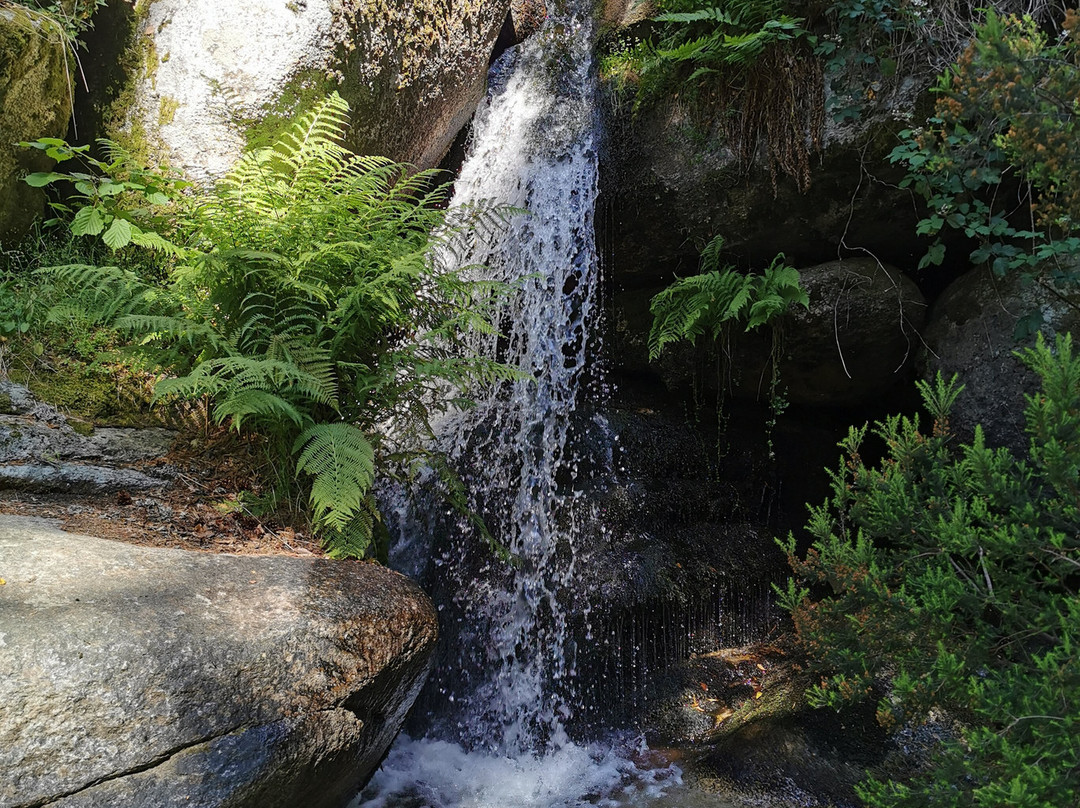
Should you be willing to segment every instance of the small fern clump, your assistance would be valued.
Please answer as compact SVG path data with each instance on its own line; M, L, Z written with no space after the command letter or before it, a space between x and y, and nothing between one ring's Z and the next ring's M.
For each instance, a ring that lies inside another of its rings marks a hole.
M433 172L416 172L385 158L357 156L340 145L349 107L333 94L301 119L272 146L247 153L213 191L178 201L174 239L167 246L177 258L165 285L133 278L114 268L67 267L56 270L123 302L114 324L139 336L176 375L159 383L156 397L209 398L215 421L264 434L277 468L293 468L308 492L311 520L333 555L361 557L380 549L381 519L371 490L376 475L424 458L432 413L460 398L471 385L513 375L510 369L469 353L464 338L470 330L490 331L489 307L505 291L499 285L465 280L453 259L458 245L501 223L502 211L489 206L447 215L445 187L437 184ZM284 474L279 483L287 488L298 483Z
M763 325L771 324L793 304L808 306L809 300L801 285L798 271L784 263L784 255L777 255L762 275L742 275L730 266L722 266L719 259L724 240L718 235L708 243L701 255L702 273L678 280L653 298L650 308L654 318L649 337L649 360L655 360L669 344L683 340L696 341L699 336L707 336L715 342L726 342L728 330L732 324L744 325L747 332Z
M649 360L655 361L670 344L685 340L694 343L701 337L706 337L720 348L720 364L717 395L717 416L722 423L724 388L730 371L729 362L732 326L739 325L747 332L769 324L772 330L772 346L770 362L769 400L772 414L768 424L769 456L773 455L772 428L788 404L780 387L779 363L782 341L780 318L794 303L808 308L809 298L801 286L799 272L784 263L784 255L779 253L761 275L743 275L730 266L721 264L722 236L716 236L705 247L701 256L701 273L678 280L655 296L650 307L653 319L648 340Z

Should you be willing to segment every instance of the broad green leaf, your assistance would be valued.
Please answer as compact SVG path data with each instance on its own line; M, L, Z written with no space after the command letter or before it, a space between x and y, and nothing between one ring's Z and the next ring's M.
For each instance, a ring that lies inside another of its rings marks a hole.
M53 172L36 172L26 176L24 181L32 187L43 187L59 180L63 180L67 179L65 175Z
M131 242L132 234L132 226L127 220L117 217L113 221L102 237L105 244L115 251L125 246Z
M95 206L87 206L80 209L76 214L72 221L71 228L72 233L77 236L82 235L99 235L104 229L105 224L102 215Z

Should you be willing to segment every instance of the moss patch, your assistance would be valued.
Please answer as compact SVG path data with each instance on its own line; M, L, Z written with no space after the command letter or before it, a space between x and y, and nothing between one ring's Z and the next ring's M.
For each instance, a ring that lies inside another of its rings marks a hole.
M310 69L298 73L285 86L275 102L263 105L261 119L235 119L234 123L244 134L248 149L264 148L274 143L282 133L289 129L299 116L323 99L338 87L337 82L323 71Z
M115 30L107 49L108 58L104 66L109 76L98 91L95 103L96 113L103 122L103 135L116 141L141 164L150 165L157 149L153 148L143 124L137 120L129 120L129 114L135 103L137 86L141 80L152 82L160 63L153 37L144 30L152 0L138 0L132 10L124 4L117 4L119 8L128 10L119 12L114 26ZM163 100L159 113L163 121L171 120L177 109Z
M159 119L158 123L159 127L166 126L173 122L176 113L180 105L178 100L164 95L160 100L159 107Z
M162 415L151 410L152 382L150 375L122 362L106 361L85 362L72 356L48 355L34 358L28 349L12 357L9 374L11 381L28 387L36 398L52 405L69 417L69 423L79 434L89 434L96 425L135 426L161 425ZM0 399L0 413L4 402Z
M20 8L4 7L0 9L0 133L4 133L0 140L0 239L14 241L25 232L42 208L44 197L39 190L26 186L20 179L24 173L49 169L51 162L40 152L27 150L15 145L19 141L48 136L61 137L66 133L70 111L69 61L63 32L58 24Z
M73 417L69 417L65 419L67 424L78 434L85 437L92 435L94 431L94 426L92 422L86 420Z

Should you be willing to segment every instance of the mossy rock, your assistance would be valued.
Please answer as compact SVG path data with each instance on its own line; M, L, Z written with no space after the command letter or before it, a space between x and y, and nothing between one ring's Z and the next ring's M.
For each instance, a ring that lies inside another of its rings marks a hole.
M44 366L24 350L15 356L10 368L11 381L28 387L38 400L46 402L65 414L69 424L78 434L90 434L96 426L152 426L161 424L161 414L151 410L151 388L146 376L128 366L116 363L87 363L74 358L50 356L48 366ZM0 415L14 409L10 397L0 392Z
M43 209L44 195L40 190L29 187L21 179L28 173L50 169L52 163L41 152L16 146L16 142L44 137L64 137L70 119L72 82L69 73L72 62L63 33L58 24L43 16L18 7L2 7L0 11L0 132L4 133L0 141L0 243L13 243L23 236Z

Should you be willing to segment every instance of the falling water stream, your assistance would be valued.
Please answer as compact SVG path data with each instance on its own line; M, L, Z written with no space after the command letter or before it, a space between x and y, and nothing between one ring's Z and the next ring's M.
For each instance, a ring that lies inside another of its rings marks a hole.
M437 704L423 737L402 736L355 805L376 808L509 808L513 806L660 805L681 782L677 766L655 762L641 741L626 735L588 743L570 740L566 723L575 713L577 662L570 623L576 552L573 511L580 489L570 434L574 416L597 353L596 337L590 330L599 279L592 218L597 194L599 127L592 56L592 9L588 0L568 0L569 9L553 12L540 32L507 53L493 67L489 97L476 116L470 150L455 186L454 205L489 199L523 209L496 238L476 244L463 262L484 267L488 278L519 284L521 292L500 324L501 337L477 348L519 368L530 380L506 384L440 425L442 443L496 536L518 560L512 566L493 561L470 562L470 553L455 546L434 555L453 601L443 616L458 614L453 662L438 662L433 675ZM424 553L405 543L406 568ZM404 515L402 533L417 530Z

